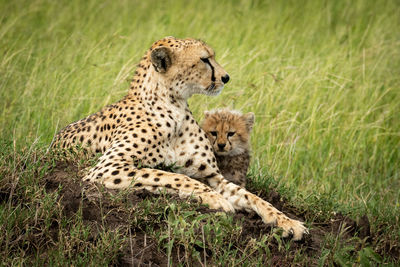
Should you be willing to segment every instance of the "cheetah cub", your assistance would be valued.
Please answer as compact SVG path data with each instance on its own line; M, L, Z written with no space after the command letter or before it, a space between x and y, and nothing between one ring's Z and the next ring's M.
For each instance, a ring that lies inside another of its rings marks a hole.
M235 110L221 109L208 111L204 113L205 117L202 123L202 127L211 143L217 160L217 164L224 178L240 186L245 187L246 183L246 174L249 166L250 158L250 134L253 127L255 117L253 113L242 114L241 112Z

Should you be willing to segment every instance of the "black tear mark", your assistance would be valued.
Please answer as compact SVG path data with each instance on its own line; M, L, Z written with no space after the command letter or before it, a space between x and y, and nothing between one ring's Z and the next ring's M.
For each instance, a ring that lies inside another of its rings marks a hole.
M212 71L211 81L214 82L215 82L216 78L215 80L215 72L214 68L210 62L208 58L201 58L202 61L210 66Z

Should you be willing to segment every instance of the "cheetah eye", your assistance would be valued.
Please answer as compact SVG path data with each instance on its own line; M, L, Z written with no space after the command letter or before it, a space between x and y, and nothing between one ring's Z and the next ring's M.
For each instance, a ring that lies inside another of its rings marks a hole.
M217 136L217 132L216 131L212 131L210 132L212 136L216 137Z
M227 136L230 137L231 137L236 133L234 132L228 132Z
M209 59L207 58L200 58L204 63L209 64L210 64Z

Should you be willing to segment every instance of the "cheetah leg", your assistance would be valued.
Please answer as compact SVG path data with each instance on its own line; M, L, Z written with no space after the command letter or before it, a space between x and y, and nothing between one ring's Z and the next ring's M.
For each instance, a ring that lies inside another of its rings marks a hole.
M119 164L116 159L116 162L111 164L103 163L102 165L107 166L107 169L96 166L90 170L88 174L83 179L87 181L93 181L103 183L107 188L116 189L129 188L136 190L144 189L154 193L159 193L164 191L170 194L175 194L182 198L193 197L203 204L208 204L211 209L221 209L227 212L234 212L234 209L230 203L223 196L212 189L208 186L183 174L178 174L155 169L145 168L137 169L133 165L129 166Z
M226 180L221 176L217 176L208 180L209 184L213 188L232 204L234 208L238 210L242 209L255 211L262 219L267 224L275 225L283 229L283 236L286 237L292 234L293 236L293 240L301 240L304 234L308 234L308 230L303 223L297 220L291 219L274 207L268 202L238 186Z

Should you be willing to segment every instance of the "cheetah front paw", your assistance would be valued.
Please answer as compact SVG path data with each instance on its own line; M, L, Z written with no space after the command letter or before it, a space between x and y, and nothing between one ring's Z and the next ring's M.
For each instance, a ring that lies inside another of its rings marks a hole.
M294 241L302 240L304 235L309 233L307 229L302 222L289 218L275 208L269 203L264 201L259 201L256 206L257 212L261 217L264 223L276 226L283 229L283 237L287 237L292 234Z
M294 241L298 241L303 239L304 235L310 234L307 228L305 227L303 222L297 220L291 219L285 216L283 218L279 218L277 221L277 226L283 229L283 237L287 237L292 234Z
M226 212L233 212L235 211L231 203L227 200L220 194L216 192L208 192L201 195L201 199L203 204L208 204L210 209L221 209L225 211Z

